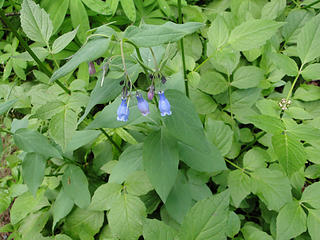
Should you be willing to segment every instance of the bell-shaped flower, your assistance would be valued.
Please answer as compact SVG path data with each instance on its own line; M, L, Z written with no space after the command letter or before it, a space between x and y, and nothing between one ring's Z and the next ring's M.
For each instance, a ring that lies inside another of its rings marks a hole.
M148 115L150 111L149 110L149 106L148 102L144 99L140 93L137 93L136 96L138 103L138 108L139 110L142 114L144 116Z
M92 75L96 73L96 71L95 66L93 62L89 62L89 74Z
M151 101L153 99L154 95L154 87L152 84L149 88L148 95L148 99Z
M159 100L158 106L160 111L161 116L171 115L172 114L171 109L170 103L169 102L166 98L163 91L159 91L158 94L160 99Z
M129 109L127 105L127 100L126 98L122 98L122 101L119 107L118 106L117 115L117 120L120 121L126 122L128 119L129 113Z

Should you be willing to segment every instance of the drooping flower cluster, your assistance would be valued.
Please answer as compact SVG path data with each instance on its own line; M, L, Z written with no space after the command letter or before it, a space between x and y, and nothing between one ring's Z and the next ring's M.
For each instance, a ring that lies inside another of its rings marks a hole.
M159 91L158 93L159 97L158 107L160 111L161 116L172 115L170 103L169 102L165 96L163 91ZM120 106L118 107L117 114L117 120L120 121L127 121L129 116L129 108L127 104L127 98L123 96ZM139 110L143 116L146 116L150 113L149 109L149 105L147 101L143 98L141 94L137 92L136 96L138 104L137 105ZM149 89L148 96L149 101L153 98L154 92L154 87L152 92L151 90L151 93Z

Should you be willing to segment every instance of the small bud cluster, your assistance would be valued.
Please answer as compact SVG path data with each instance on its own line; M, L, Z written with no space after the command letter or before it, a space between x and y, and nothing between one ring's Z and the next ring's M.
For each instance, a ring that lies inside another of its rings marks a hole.
M286 100L288 99L283 98L279 103L280 108L283 110L287 110L291 103L291 100Z

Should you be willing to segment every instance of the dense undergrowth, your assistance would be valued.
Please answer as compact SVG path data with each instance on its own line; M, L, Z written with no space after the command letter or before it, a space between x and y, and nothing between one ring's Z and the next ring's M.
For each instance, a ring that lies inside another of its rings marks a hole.
M320 239L320 89L318 83L320 76L320 0L278 0L106 0L0 0L0 97L1 145L0 213L10 210L10 222L0 228L0 232L11 235L7 239L58 240L137 240L201 240L232 239L259 240Z

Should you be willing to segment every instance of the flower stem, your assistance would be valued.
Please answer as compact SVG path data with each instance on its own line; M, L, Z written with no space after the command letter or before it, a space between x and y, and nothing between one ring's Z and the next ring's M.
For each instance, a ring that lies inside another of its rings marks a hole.
M287 95L286 100L287 102L291 96L292 92L297 81L300 75L304 64L302 64L299 70L297 75L294 80L292 85Z
M99 128L99 129L108 139L117 149L120 153L122 152L121 148L112 138L103 128Z
M189 97L189 90L187 76L186 64L185 60L185 56L184 47L183 38L179 41L180 43L181 53L183 66L183 70L185 86L186 96ZM178 0L178 23L181 24L183 23L182 17L182 13L181 0Z
M306 5L300 8L305 9L310 8L312 6L320 2L320 0L318 0L310 4Z

